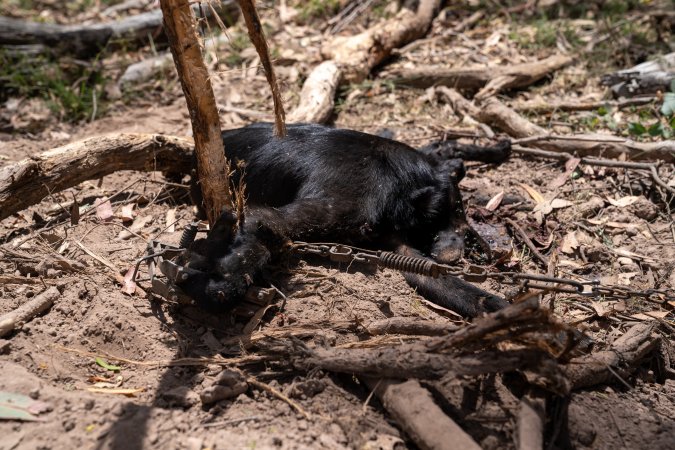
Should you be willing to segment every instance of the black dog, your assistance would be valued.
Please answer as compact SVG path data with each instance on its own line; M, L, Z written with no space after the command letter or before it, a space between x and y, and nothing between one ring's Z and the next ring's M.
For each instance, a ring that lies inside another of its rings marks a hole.
M247 188L247 209L244 222L233 236L230 231L236 219L232 213L223 214L205 240L195 241L186 264L192 274L180 287L200 304L232 304L243 295L250 283L258 277L263 267L283 253L289 240L336 242L430 257L444 263L454 262L462 255L466 236L473 233L466 221L458 183L465 174L461 159L448 159L457 156L491 162L502 161L510 151L509 142L503 142L492 148L440 143L417 150L396 141L359 132L316 125L291 125L285 138L274 138L271 124L255 124L244 128L224 131L222 135L226 154L231 161L245 161L244 177ZM506 306L506 301L455 278L434 279L415 275L406 275L407 281L429 300L469 317ZM193 192L199 206L201 199L198 186ZM237 180L240 174L235 172L232 179Z

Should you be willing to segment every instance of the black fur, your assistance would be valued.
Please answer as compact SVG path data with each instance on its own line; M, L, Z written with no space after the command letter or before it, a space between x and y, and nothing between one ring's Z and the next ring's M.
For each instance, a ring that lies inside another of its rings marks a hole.
M336 242L406 252L415 251L443 262L452 262L462 255L465 234L472 232L466 222L458 184L465 172L461 160L447 160L437 146L422 152L396 141L355 131L331 128L319 125L291 125L285 138L274 138L271 124L256 124L222 133L226 154L232 161L245 161L244 176L247 187L247 209L244 222L234 237L228 234L234 219L230 213L224 214L206 239L195 243L188 266L209 274L190 277L181 287L200 303L233 304L245 291L249 283L257 277L263 267L282 253L288 240ZM432 280L425 277L408 276L408 281L431 300L469 317L505 306L505 301L460 280ZM503 144L487 151L488 158L494 159L497 152L508 155L508 144ZM198 205L201 201L198 188L193 190ZM480 147L471 147L475 157ZM233 180L241 175L236 171Z

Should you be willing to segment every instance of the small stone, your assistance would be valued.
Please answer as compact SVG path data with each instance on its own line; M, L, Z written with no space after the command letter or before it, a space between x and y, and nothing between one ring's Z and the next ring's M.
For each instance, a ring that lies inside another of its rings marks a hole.
M62 424L64 428L65 431L68 432L74 429L75 427L75 421L71 419L65 419Z
M29 393L29 397L33 399L33 400L37 400L40 396L40 390L37 388L32 388Z
M300 420L297 424L297 428L302 431L304 431L308 429L308 424L306 420Z
M162 398L171 404L189 408L190 407L198 402L197 396L191 389L186 386L179 386L175 388L165 392L161 394Z
M0 355L5 354L9 354L10 350L10 340L0 339Z
M93 409L95 405L95 401L92 399L87 399L84 404L84 409L88 411Z

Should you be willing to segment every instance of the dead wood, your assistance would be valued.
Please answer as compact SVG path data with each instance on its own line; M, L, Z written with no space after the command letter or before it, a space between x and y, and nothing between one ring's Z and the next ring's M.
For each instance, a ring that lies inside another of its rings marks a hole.
M0 17L0 46L22 46L13 48L18 49L23 48L34 48L37 44L41 49L82 58L94 56L108 45L114 44L117 40L128 46L128 42L145 42L150 34L155 42L160 41L163 36L162 31L162 11L157 9L112 22L83 25L63 25L34 22L6 17ZM220 19L226 23L233 23L240 12L232 0L225 0L215 7ZM213 18L213 10L209 8L201 8L207 18ZM200 5L194 5L193 10L198 11Z
M338 66L333 60L325 61L312 70L312 71L303 85L300 95L300 101L296 109L289 114L289 122L317 123L323 123L327 122L333 113L335 93L342 77L342 72Z
M669 92L672 81L675 80L675 53L670 53L657 59L639 64L631 68L604 75L601 79L601 85L610 86L613 93L616 97L633 97L637 95L652 94L659 92Z
M651 323L646 322L635 325L622 336L612 343L608 350L600 351L571 360L565 369L573 389L579 389L617 381L625 383L625 378L635 371L643 360L657 349L660 338L653 333L654 327Z
M51 287L20 306L15 310L0 317L0 337L5 336L21 325L33 319L33 318L49 309L57 298L61 295L59 291L56 287Z
M365 325L368 332L373 335L396 334L426 336L441 336L457 330L458 326L453 324L441 323L435 321L403 317L391 317L393 318L384 319L372 322Z
M335 372L374 377L401 379L409 378L436 379L443 377L474 376L492 373L501 373L527 368L536 369L546 357L543 352L531 349L502 351L488 350L474 354L461 356L428 352L420 344L405 344L397 346L387 346L366 349L358 348L347 349L323 348L308 350L301 356L292 358L293 366L301 370L308 370L314 368Z
M174 61L190 115L195 145L199 178L206 214L210 223L213 224L224 208L230 208L232 204L232 194L229 181L230 167L224 153L219 116L208 70L203 60L194 18L188 0L160 0L164 21L164 26L169 42Z
M519 138L518 144L526 146L535 144L541 148L552 151L565 152L582 156L593 156L618 157L622 155L631 160L662 160L669 163L675 162L675 140L666 140L655 142L637 142L627 139L611 135L595 134L583 134L567 136L560 136L551 134L543 128L529 121L495 98L488 98L482 105L477 119L506 133L514 138Z
M545 406L540 399L534 399L523 397L520 402L517 419L516 438L516 442L518 450L538 450L544 448L544 414Z
M477 450L481 448L462 428L443 412L435 402L427 389L423 388L417 380L410 380L403 382L397 382L390 380L369 380L368 384L378 397L387 411L421 450L458 450L473 449Z
M555 55L539 61L509 66L475 67L463 68L423 67L395 72L386 75L398 84L419 88L427 88L433 86L445 86L461 90L480 90L476 95L476 99L484 99L504 90L527 87L548 75L572 63L575 59L566 55Z
M551 102L532 101L519 103L512 107L517 111L538 114L550 114L556 112L594 111L604 107L610 107L620 109L636 106L646 105L656 101L656 97L650 96L638 97L618 100L616 101L606 100L602 101L573 101Z
M372 69L391 55L392 50L408 43L425 35L440 5L440 0L421 0L416 13L404 8L394 18L386 20L359 34L352 36L339 36L322 46L321 53L325 59L332 59L343 70L345 80L351 82L360 82L368 76Z
M267 80L271 88L274 106L275 120L275 125L274 134L278 137L283 137L286 135L285 114L281 95L275 73L269 53L267 41L265 37L263 28L256 9L254 0L237 0L240 6L245 20L249 36L257 51L264 69Z
M39 202L48 195L68 188L90 179L96 179L120 170L166 171L184 173L189 172L191 166L193 143L182 138L150 134L121 134L90 138L50 150L38 155L4 167L0 171L0 220Z

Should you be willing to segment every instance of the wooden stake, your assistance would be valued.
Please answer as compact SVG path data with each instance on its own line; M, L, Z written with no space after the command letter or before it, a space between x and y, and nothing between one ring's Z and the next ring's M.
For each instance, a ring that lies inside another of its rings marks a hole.
M232 196L229 180L230 166L225 157L221 134L221 129L217 107L208 72L203 60L194 18L188 0L160 0L164 21L164 26L169 42L174 61L190 114L195 144L199 177L204 201L204 206L209 222L213 224L223 209L232 207Z

